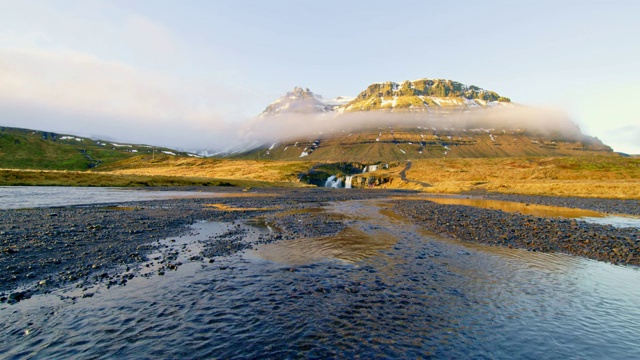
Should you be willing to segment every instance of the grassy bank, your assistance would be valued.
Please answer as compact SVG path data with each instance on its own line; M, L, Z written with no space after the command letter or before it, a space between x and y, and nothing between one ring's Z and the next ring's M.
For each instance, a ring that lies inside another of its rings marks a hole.
M159 156L154 157L148 156L139 156L99 168L101 172L115 175L176 176L193 176L207 178L218 178L244 180L253 180L271 182L298 182L299 175L310 170L314 163L302 161L283 161L237 160L202 158L191 158L168 156Z
M589 157L533 157L499 158L424 159L401 163L397 166L365 175L390 178L391 182L384 186L393 188L412 189L435 193L489 192L520 194L631 199L640 199L640 158L627 158L619 156L593 156ZM249 186L253 187L276 186L305 186L298 177L320 163L305 161L276 161L205 159L157 155L135 157L101 167L100 171L82 172L6 170L0 170L0 185L118 186ZM402 181L401 171L405 171L407 181Z
M0 186L76 186L99 187L140 187L173 186L226 186L249 187L294 186L298 184L282 182L271 182L252 180L226 179L186 176L146 175L129 175L89 172L63 171L21 170L0 170Z
M407 182L399 181L399 172L405 167L399 167L389 170L395 178L392 186L402 188L412 188L435 193L457 193L471 191L483 191L522 194L632 199L640 199L640 159L615 156L603 156L601 157L552 157L468 159L434 159L413 161L410 168L406 172ZM432 187L424 187L415 182L426 182Z

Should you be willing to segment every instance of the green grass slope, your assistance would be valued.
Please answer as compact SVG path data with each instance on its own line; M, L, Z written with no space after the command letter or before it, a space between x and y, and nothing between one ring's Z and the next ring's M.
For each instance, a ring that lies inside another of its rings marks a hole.
M77 136L35 130L4 127L0 127L0 168L11 169L73 170L85 170L95 168L142 154L162 153L164 151L185 156L188 154L169 149L143 145L123 144L91 139Z

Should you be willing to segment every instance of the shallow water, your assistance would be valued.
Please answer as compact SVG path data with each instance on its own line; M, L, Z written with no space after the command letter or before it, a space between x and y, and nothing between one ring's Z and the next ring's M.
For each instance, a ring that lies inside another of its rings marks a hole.
M491 209L501 210L507 212L517 212L523 214L541 217L553 217L574 219L578 219L586 222L619 227L631 227L640 228L640 218L631 216L612 215L590 210L545 205L533 204L528 204L508 201L455 197L444 197L422 196L418 199L435 202L440 204L455 205L463 205Z
M188 262L188 257L200 250L201 243L231 228L231 223L195 223L191 234L162 242L178 251L185 264L163 276L135 277L125 287L97 288L93 297L62 300L55 294L34 297L14 305L0 304L0 355L9 358L85 358L336 357L370 357L519 358L595 358L624 359L640 357L638 342L640 335L640 272L638 268L618 266L560 254L545 254L445 240L402 220L381 201L352 201L333 204L328 210L350 217L346 231L334 237L300 239L256 246L252 250L226 258ZM247 225L249 241L268 230ZM152 264L141 271L151 273L156 270ZM57 294L67 296L75 294L71 291Z
M19 186L12 186L10 187L0 187L0 209L14 209L94 204L111 203L134 201L166 199L181 197L212 197L217 195L212 193L201 193L190 191L145 191L129 189L115 188L63 187Z

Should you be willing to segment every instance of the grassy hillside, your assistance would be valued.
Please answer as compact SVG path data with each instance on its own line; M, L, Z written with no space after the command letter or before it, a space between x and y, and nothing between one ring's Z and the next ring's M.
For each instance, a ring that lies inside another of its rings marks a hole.
M379 165L379 170L363 174L360 169L365 164L300 161L236 160L220 159L193 159L169 157L155 158L139 157L112 164L99 173L118 176L161 176L260 181L275 185L305 186L305 182L300 182L300 174L305 181L322 184L329 175L338 175L344 180L345 175L354 173L353 186L359 187L373 179L377 187L411 189L435 193L457 193L469 191L568 196L640 199L640 158L631 158L614 155L600 156L527 157L427 159L388 163L389 169ZM313 175L319 175L322 179L316 179Z
M273 161L239 160L203 158L191 158L167 156L157 156L153 159L150 155L139 156L101 167L99 171L117 175L133 175L195 176L195 177L252 180L271 182L298 182L300 174L309 171L313 165L309 162L299 161Z
M410 167L406 164L387 170L377 171L376 176L393 178L389 187L417 189L435 193L457 193L467 191L472 191L544 195L640 199L640 159L617 156L600 156L582 157L535 157L468 159L429 159L412 161ZM407 181L402 181L400 172L404 170Z
M174 153L178 155L187 155L170 149L140 145L124 144L91 139L69 135L33 130L4 127L0 127L0 168L23 169L68 170L83 170L95 168L141 154L151 154L156 153L160 154L164 151Z
M410 189L441 193L455 193L470 191L549 195L640 199L640 157L620 157L599 141L566 141L550 136L540 137L522 132L495 132L484 130L429 130L422 128L395 130L389 128L327 136L307 141L282 144L243 155L244 159L196 158L166 149L137 145L119 144L65 135L19 129L0 128L0 168L35 169L41 170L0 170L0 185L133 186L308 186L307 182L322 184L329 175L356 175L353 180L354 187L369 185ZM376 172L360 173L365 164L384 164Z
M297 186L293 183L281 182L269 182L256 180L222 179L206 177L184 176L149 175L99 173L83 171L32 170L0 170L0 186L76 186L99 187L150 187L173 186L223 186L246 187L265 187L278 186L282 187Z
M331 135L323 135L317 138L304 141L294 141L278 144L271 149L263 148L236 156L241 159L326 161L347 162L385 162L437 158L477 158L539 156L590 156L596 154L612 154L612 149L595 139L586 137L581 141L564 139L558 136L529 133L522 130L460 129L438 130L414 127L401 129L382 128L350 133L345 132Z

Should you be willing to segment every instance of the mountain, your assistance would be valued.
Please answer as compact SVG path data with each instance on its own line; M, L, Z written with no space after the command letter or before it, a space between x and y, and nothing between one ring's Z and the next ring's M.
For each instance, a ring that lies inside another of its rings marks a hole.
M256 159L333 161L347 162L352 161L373 163L425 158L461 158L539 156L572 156L613 152L597 138L584 135L577 126L565 116L511 103L510 99L492 91L450 80L427 78L413 81L374 83L350 100L332 104L307 89L296 88L267 107L245 133L261 136L259 141L254 139L255 143L266 144L234 155L234 157Z
M311 114L332 112L352 99L350 98L339 97L332 100L323 100L322 96L315 94L308 89L303 89L299 87L294 87L294 89L272 103L259 115L259 118L278 116L285 114Z
M374 83L358 94L355 98L342 96L331 100L325 100L321 95L315 94L308 89L297 87L269 105L258 117L262 118L290 114L309 114L328 113L333 111L342 112L355 112L380 110L393 111L438 111L472 109L492 107L510 104L510 99L499 95L495 92L486 90L473 85L468 86L455 81L442 79L429 79L425 78L413 81Z
M142 145L119 143L66 134L35 130L6 127L0 127L0 168L9 169L83 170L95 168L132 157L147 154L153 156L196 156L196 155L161 147Z
M510 103L510 99L499 95L492 91L484 90L474 85L468 86L455 81L442 79L426 79L412 81L375 83L369 86L352 101L342 107L343 111L367 111L378 110L401 111L435 111L445 109L473 109L500 105Z

